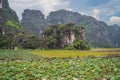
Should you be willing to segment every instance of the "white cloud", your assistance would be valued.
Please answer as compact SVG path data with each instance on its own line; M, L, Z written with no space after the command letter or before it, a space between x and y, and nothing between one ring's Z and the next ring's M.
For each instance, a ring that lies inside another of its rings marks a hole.
M120 25L120 17L116 16L112 16L111 18L110 16L110 22L109 20L110 24L116 24Z
M89 15L87 13L83 12L77 12L80 13L82 15Z
M97 7L100 11L101 16L104 17L108 16L112 16L116 13L120 12L120 0L109 0L108 2L104 4L104 3Z
M41 5L40 8L41 6L44 11L43 11L47 16L49 13L49 12L60 9L67 8L70 3L71 2L66 2L62 0L39 0L39 4Z
M97 19L101 21L104 21L109 24L109 18L114 15L117 16L116 12L117 13L120 13L120 0L108 0L107 2L97 6L91 7L90 6L88 11L88 9L85 9L84 12L85 12L89 15L92 16Z
M13 7L11 8L15 10L20 18L21 20L21 15L24 9L34 9L41 10L46 16L52 11L53 11L61 9L72 9L70 8L69 8L70 2L69 1L61 0L23 0L25 1L19 0L9 0L10 6Z
M73 11L75 9L71 8L66 8L65 10L69 11Z
M93 12L92 16L97 19L99 19L100 11L99 9L94 9Z

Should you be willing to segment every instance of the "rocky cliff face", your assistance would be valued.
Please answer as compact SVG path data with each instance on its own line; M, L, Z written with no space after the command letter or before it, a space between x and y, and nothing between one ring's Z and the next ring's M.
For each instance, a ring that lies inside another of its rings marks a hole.
M64 47L66 45L73 45L74 41L76 40L75 33L74 31L68 31L70 32L67 31L65 32L61 32L63 33L59 36L63 36L62 40L61 38L62 47Z
M7 22L11 22L9 21L16 23L20 22L18 20L17 14L14 12L16 11L14 11L9 7L8 0L0 0L0 27L2 34L5 34L5 30L11 27L8 27Z
M2 6L3 4L2 0L0 0L0 8L4 7Z
M0 0L0 8L9 8L8 0Z
M21 23L25 29L30 31L31 32L36 33L34 34L39 35L42 30L43 32L44 28L45 30L46 24L45 18L41 11L37 10L33 10L28 9L24 10L24 13L22 14L22 18Z
M120 47L120 26L116 25L111 25L110 28L112 33L111 34L111 38L114 46L116 47Z
M47 19L45 19L43 14L39 14L39 15L36 14L41 12L35 12L34 9L31 13L33 14L29 14L29 11L25 11L23 14L22 25L26 28L33 31L34 32L36 32L36 34L39 34L40 31L43 31L46 26L49 26L55 24L55 25L71 23L71 22L76 24L74 25L80 26L85 28L85 34L84 39L86 36L86 44L87 42L90 46L99 47L115 47L115 44L119 43L119 39L116 43L116 39L113 37L110 36L113 35L115 36L119 34L119 29L117 30L118 33L116 34L113 33L117 31L115 29L113 29L105 23L101 21L98 21L94 18L90 16L82 15L76 12L74 12L63 10L55 11L50 13L48 17L47 15ZM36 27L37 24L37 29ZM39 22L39 26L38 24ZM35 17L36 16L38 17Z
M56 41L57 44L56 47L60 46L58 47L63 48L68 45L74 46L73 45L76 40L79 40L84 41L83 35L84 37L84 31L83 33L84 29L76 26L72 23L67 23L69 24L60 25L56 25L58 26L54 25L50 26L49 28L44 31L41 35L44 36L41 38L46 39L52 39L48 37L53 37L53 39L49 41L57 40ZM49 42L50 41L46 42L49 43Z
M112 46L112 42L109 34L110 33L109 30L109 26L103 22L99 21L98 21L92 17L84 15L82 15L76 12L74 12L63 10L58 10L60 11L51 12L49 16L47 18L47 22L50 24L63 24L72 22L76 24L77 25L79 25L85 27L86 37L86 42L90 43L88 44L90 45L94 45L96 48L97 46L101 47L106 46L104 47L111 46Z
M8 0L0 0L0 22L4 23L5 22L7 21L5 20L12 20L18 22L19 22L16 12L9 7Z
M7 49L12 49L16 46L17 42L16 36L17 38L20 31L21 26L20 26L18 18L16 12L9 7L8 0L0 0L0 48Z
M81 15L75 12L72 12L64 10L58 10L60 11L51 12L47 18L47 23L48 21L49 25L54 24L64 24L72 22L72 23L76 23L81 17Z

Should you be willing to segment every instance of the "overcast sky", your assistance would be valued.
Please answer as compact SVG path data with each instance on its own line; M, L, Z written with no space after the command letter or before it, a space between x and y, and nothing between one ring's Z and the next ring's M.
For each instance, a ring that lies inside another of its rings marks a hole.
M92 16L98 20L100 20L104 21L109 24L116 24L120 25L120 0L9 0L10 5L12 9L14 9L17 13L20 19L21 19L21 15L25 8L26 9L30 9L41 10L46 16L52 11L58 10L60 9L64 9L76 12L80 12L79 13L87 15Z

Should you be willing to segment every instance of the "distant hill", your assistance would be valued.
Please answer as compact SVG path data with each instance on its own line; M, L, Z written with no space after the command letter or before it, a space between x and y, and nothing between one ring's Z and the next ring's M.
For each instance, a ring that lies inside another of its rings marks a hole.
M16 12L9 7L8 0L0 0L0 7L1 5L0 10L0 25L2 25L9 20L11 20L15 22L19 22Z
M120 26L116 25L112 25L110 26L111 30L110 33L111 31L111 38L114 46L116 47L120 47Z
M24 36L25 34L23 30L22 27L19 23L18 17L15 11L10 8L9 5L8 0L0 0L0 49L14 49L15 47L20 45L19 40L23 38L23 34Z
M76 12L69 11L65 10L60 10L52 12L47 16L47 19L45 19L43 14L39 11L38 12L34 10L25 10L23 14L22 25L29 30L33 31L33 33L39 34L39 31L43 31L46 27L47 26L49 26L53 24L57 24L55 25L61 24L74 23L78 26L85 27L86 35L86 44L87 42L90 46L97 47L116 47L120 46L120 42L117 36L115 39L113 36L115 36L119 34L120 33L120 29L116 30L110 26L108 26L105 22L96 20L96 19L90 16L82 15ZM115 33L113 32L117 32L117 34ZM41 13L38 15L36 14ZM118 40L117 42L115 41ZM31 16L30 14L31 12ZM24 15L25 14L27 15ZM30 27L32 28L29 28Z
M85 40L88 45L94 47L120 47L120 26L116 25L112 25L110 26L105 23L106 22L96 20L96 19L90 16L85 15L81 15L80 13L64 10L60 10L52 12L45 18L44 14L41 11L37 10L32 10L28 9L24 10L23 14L22 15L22 19L19 23L18 17L15 11L10 8L9 5L8 0L0 0L0 39L1 39L0 41L3 41L4 37L6 37L6 40L15 42L12 40L15 39L19 32L19 35L26 33L26 32L22 30L24 29L28 32L35 34L36 34L37 37L40 37L40 34L49 26L54 24L57 25L70 23L74 23L77 26L86 28L85 29ZM11 43L9 42L2 42L5 43ZM0 44L1 47L4 44ZM11 38L12 36L13 38L13 39ZM13 44L12 42L11 45ZM20 24L21 22L21 26ZM7 36L4 36L5 35Z
M101 47L105 47L112 46L112 42L109 34L109 26L103 22L99 21L98 21L94 18L90 16L82 15L76 12L74 12L63 10L58 10L60 11L51 12L49 16L47 18L48 23L54 24L65 23L73 22L74 23L77 25L79 25L85 27L86 35L86 43L87 41L89 45L91 46L98 47L96 46Z
M4 34L7 33L7 30L11 30L11 33L13 29L13 32L15 28L16 29L20 27L18 17L15 11L10 8L9 5L8 0L0 0L0 27L1 33L0 31L1 35L3 32Z
M42 12L38 10L33 10L28 9L24 10L24 13L22 14L22 18L21 23L24 28L30 32L31 32L37 35L40 35L40 32L44 30L47 25L46 24L45 18L43 13L42 15Z

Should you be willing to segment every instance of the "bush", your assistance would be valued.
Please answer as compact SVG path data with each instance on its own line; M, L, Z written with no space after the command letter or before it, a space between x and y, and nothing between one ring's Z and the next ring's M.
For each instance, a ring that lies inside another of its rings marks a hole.
M63 48L66 50L75 50L75 48L71 45L67 45Z
M40 44L41 40L34 36L25 36L25 37L24 41L21 41L20 43L23 48L28 49L35 49L41 47Z
M43 39L42 40L42 44L43 48L48 49L56 49L57 47L57 38L53 36L49 36Z
M6 23L6 26L9 26L15 29L20 29L21 27L21 25L16 22L8 20Z
M79 40L78 39L74 41L73 45L75 49L82 50L86 50L91 49L87 46L86 45L84 42L85 41Z

